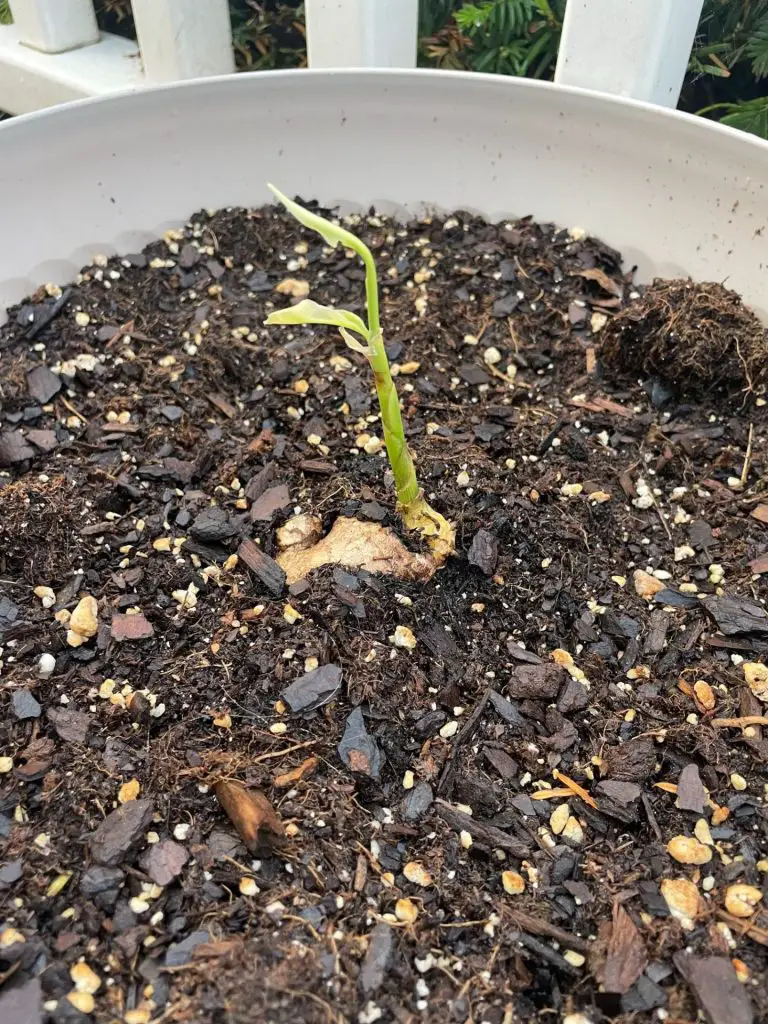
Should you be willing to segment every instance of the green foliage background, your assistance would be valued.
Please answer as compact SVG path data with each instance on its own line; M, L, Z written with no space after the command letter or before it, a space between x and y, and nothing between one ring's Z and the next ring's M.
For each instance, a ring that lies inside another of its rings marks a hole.
M548 79L553 75L566 0L420 0L420 63L425 66L498 73ZM768 0L706 0L680 103L681 108L707 116L768 139ZM233 30L238 64L243 69L268 69L303 66L306 62L303 3L299 0L231 0ZM133 34L130 0L96 0L97 11L102 28L129 36ZM8 0L0 0L0 21L9 20Z

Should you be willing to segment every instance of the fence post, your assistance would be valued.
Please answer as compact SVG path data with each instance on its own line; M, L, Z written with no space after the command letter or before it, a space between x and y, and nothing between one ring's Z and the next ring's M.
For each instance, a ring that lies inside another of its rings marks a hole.
M154 83L169 82L193 78L232 73L235 69L229 6L228 0L132 0L132 8L147 81Z
M554 82L647 101L661 106L676 107L701 13L704 0L568 0Z
M418 26L418 0L305 0L308 60L309 66L315 68L352 67L391 67L412 68L416 66Z
M10 6L19 39L26 45L41 52L53 54L71 50L97 42L99 34L92 0L11 0Z

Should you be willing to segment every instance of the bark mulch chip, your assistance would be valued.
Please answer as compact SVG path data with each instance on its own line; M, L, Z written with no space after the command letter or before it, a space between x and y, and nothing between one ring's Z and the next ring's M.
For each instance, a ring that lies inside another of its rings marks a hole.
M264 329L263 318L299 293L365 315L361 266L343 250L330 251L279 210L202 212L141 254L97 260L57 299L41 291L10 313L0 332L0 1011L1 1023L340 1024L476 1022L562 1024L749 1024L767 1021L768 861L766 663L768 659L768 423L765 330L731 291L685 281L637 286L616 252L597 240L528 219L491 225L466 212L399 224L374 213L350 219L380 266L382 324L420 482L429 501L456 525L457 554L425 584L332 565L288 577L280 566L280 540L326 536L338 519L392 532L414 552L424 553L400 525L370 367L327 328Z

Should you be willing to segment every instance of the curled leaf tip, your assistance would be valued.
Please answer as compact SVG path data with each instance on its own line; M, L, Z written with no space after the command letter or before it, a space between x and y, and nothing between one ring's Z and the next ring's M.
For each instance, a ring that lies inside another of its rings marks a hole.
M305 227L316 232L324 239L327 245L333 248L341 244L356 251L362 256L364 251L370 257L369 251L360 240L342 227L307 209L300 204L290 199L273 185L268 183L268 187L279 201L294 218Z

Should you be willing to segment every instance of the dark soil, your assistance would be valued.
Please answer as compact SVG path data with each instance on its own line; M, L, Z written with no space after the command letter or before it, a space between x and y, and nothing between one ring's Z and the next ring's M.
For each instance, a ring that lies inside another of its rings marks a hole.
M645 291L640 299L618 313L605 328L601 353L605 364L636 375L659 376L670 382L681 392L705 394L715 387L751 393L768 383L768 332L754 313L745 307L737 294L719 284L699 284L678 280L655 280Z
M768 830L761 669L767 650L768 511L765 402L755 391L691 402L660 378L626 384L600 368L601 331L624 308L645 309L615 253L600 242L527 221L490 226L467 214L400 227L373 216L354 224L376 252L383 286L382 317L420 476L432 503L457 524L458 555L425 586L326 568L287 591L275 566L276 530L298 509L321 516L326 530L341 513L399 529L386 462L360 434L381 436L368 368L328 330L262 328L286 278L308 283L312 298L362 311L362 270L272 210L194 216L183 235L137 255L96 262L61 296L39 292L0 329L0 681L0 1020L74 1022L487 1022L695 1022L739 1024L766 1020ZM680 839L687 836L700 865L679 863Z

